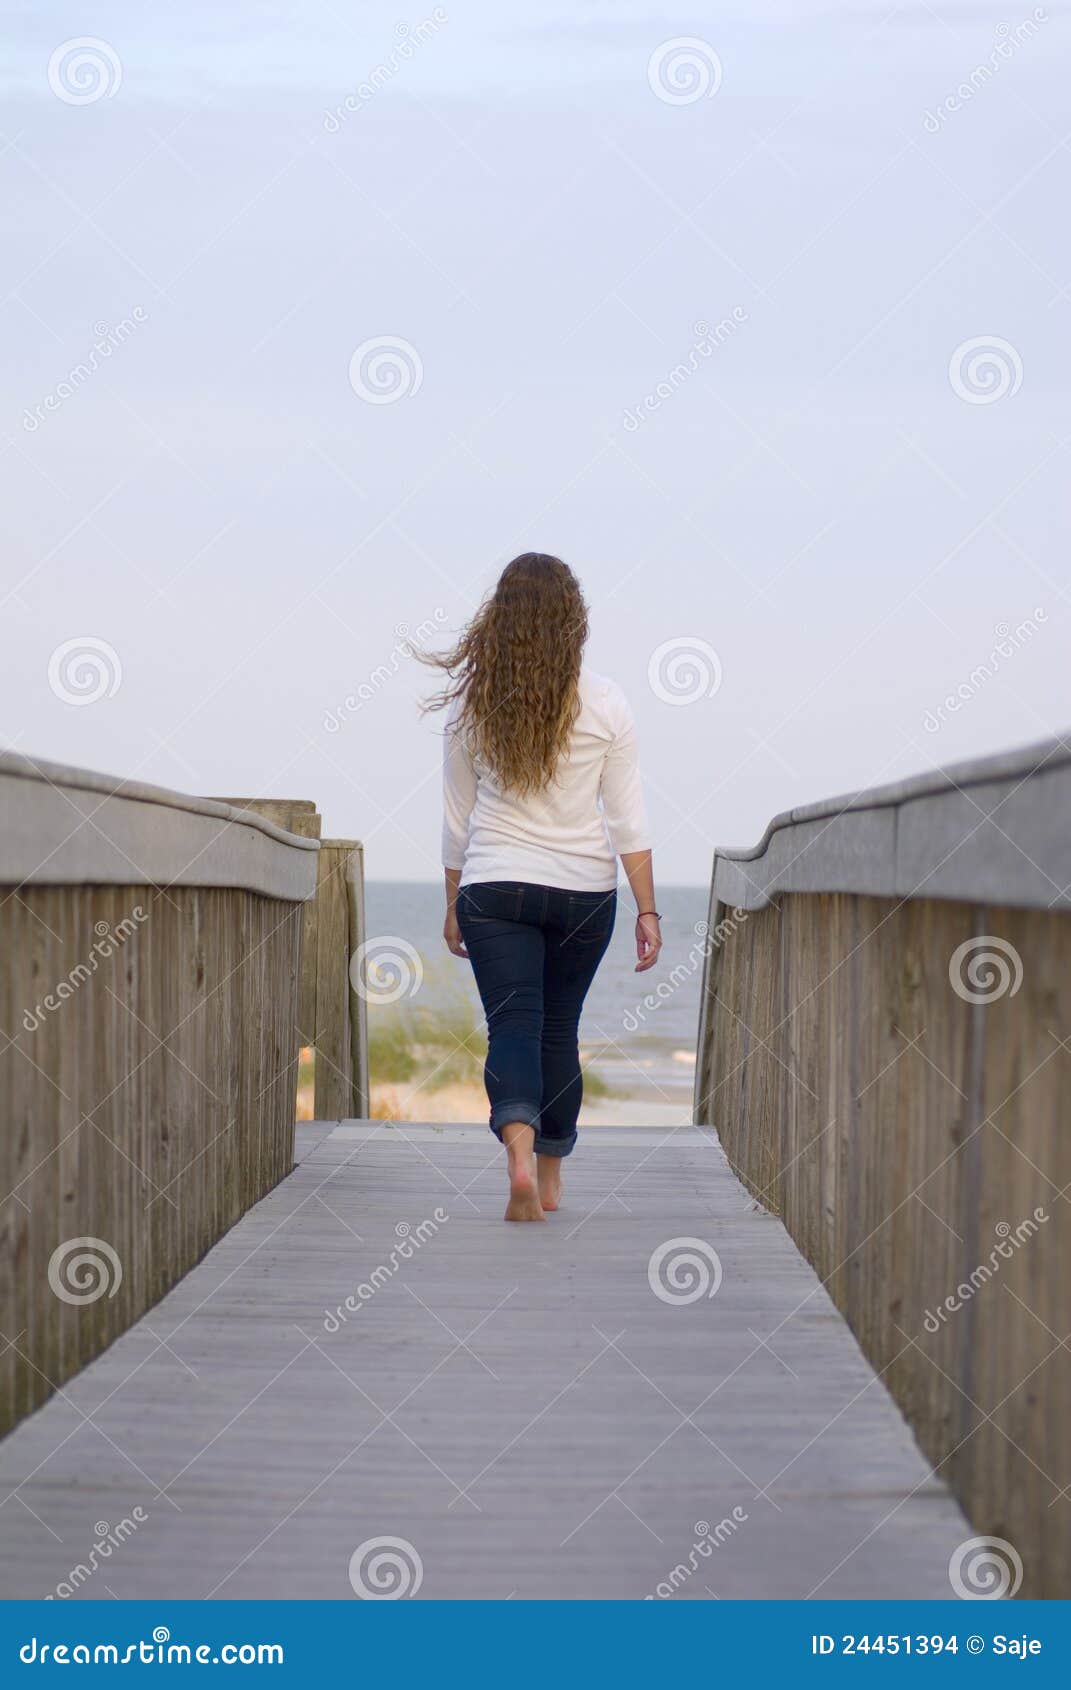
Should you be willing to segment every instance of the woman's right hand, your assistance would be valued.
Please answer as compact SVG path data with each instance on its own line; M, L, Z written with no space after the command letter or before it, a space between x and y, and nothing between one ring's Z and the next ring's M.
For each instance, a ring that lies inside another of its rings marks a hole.
M447 912L444 923L443 936L448 948L452 954L464 958L468 957L461 934L455 910L451 908Z
M650 969L657 960L663 943L660 931L659 917L652 912L637 917L635 931L637 955L638 959L635 971L640 972Z

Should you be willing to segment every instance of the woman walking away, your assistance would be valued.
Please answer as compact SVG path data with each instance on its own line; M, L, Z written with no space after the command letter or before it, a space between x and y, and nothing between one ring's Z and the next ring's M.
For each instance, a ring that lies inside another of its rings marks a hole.
M636 971L652 967L662 944L654 896L651 851L638 771L633 718L619 686L581 665L588 628L586 605L574 573L559 558L528 552L512 561L451 652L428 658L446 672L450 682L428 707L448 709L444 746L443 853L447 906L443 937L452 953L471 960L486 1017L489 1043L485 1071L492 1131L507 1148L509 1181L508 1221L538 1221L560 1206L562 1160L575 1146L582 1088L577 1034L582 1003L613 933L619 854L636 902Z

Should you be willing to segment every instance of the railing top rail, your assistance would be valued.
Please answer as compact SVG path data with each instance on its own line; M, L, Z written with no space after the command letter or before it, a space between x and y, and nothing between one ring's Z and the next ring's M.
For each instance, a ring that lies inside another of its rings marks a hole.
M88 884L236 886L277 898L303 900L314 896L319 840L287 832L262 815L214 800L10 752L0 753L0 797L4 817L0 832L0 884Z
M314 851L318 850L318 841L287 832L253 811L240 809L221 800L183 793L151 784L57 763L12 752L0 752L0 774L38 781L47 785L99 793L109 797L125 798L229 821L239 821L296 848ZM295 801L294 807L300 806L314 812L316 806L310 801Z
M774 816L756 846L716 848L713 892L720 901L747 909L760 908L784 892L853 892L879 896L936 897L1058 909L1071 909L1071 732L1067 740L1057 737L986 757L964 761L895 782L802 805Z

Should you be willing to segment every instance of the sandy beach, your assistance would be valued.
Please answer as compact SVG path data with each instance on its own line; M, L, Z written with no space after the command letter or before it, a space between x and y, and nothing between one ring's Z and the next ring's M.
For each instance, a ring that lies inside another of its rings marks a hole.
M371 1118L382 1120L466 1123L487 1123L487 1101L481 1085L454 1084L429 1090L419 1086L389 1085L374 1086L371 1104ZM692 1096L690 1084L656 1091L652 1088L638 1095L599 1097L583 1104L579 1119L580 1126L605 1126L670 1127L690 1123L692 1119Z

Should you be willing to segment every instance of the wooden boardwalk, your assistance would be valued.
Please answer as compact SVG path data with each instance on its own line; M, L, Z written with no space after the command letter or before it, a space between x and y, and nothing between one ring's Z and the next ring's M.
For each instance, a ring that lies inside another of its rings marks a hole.
M931 1475L898 1411L779 1222L753 1206L709 1133L698 1128L589 1130L567 1168L566 1205L545 1226L504 1225L501 1156L483 1127L392 1128L356 1122L300 1128L297 1170L241 1220L161 1303L0 1445L0 1580L6 1597L42 1597L64 1587L88 1598L354 1598L350 1562L362 1544L401 1539L397 1576L420 1598L636 1598L672 1591L676 1599L951 1596L947 1563L971 1530L943 1485ZM677 1240L696 1240L715 1253L698 1296L685 1302L671 1280ZM376 1578L376 1551L356 1558L356 1585ZM108 1528L120 1546L93 1557Z

